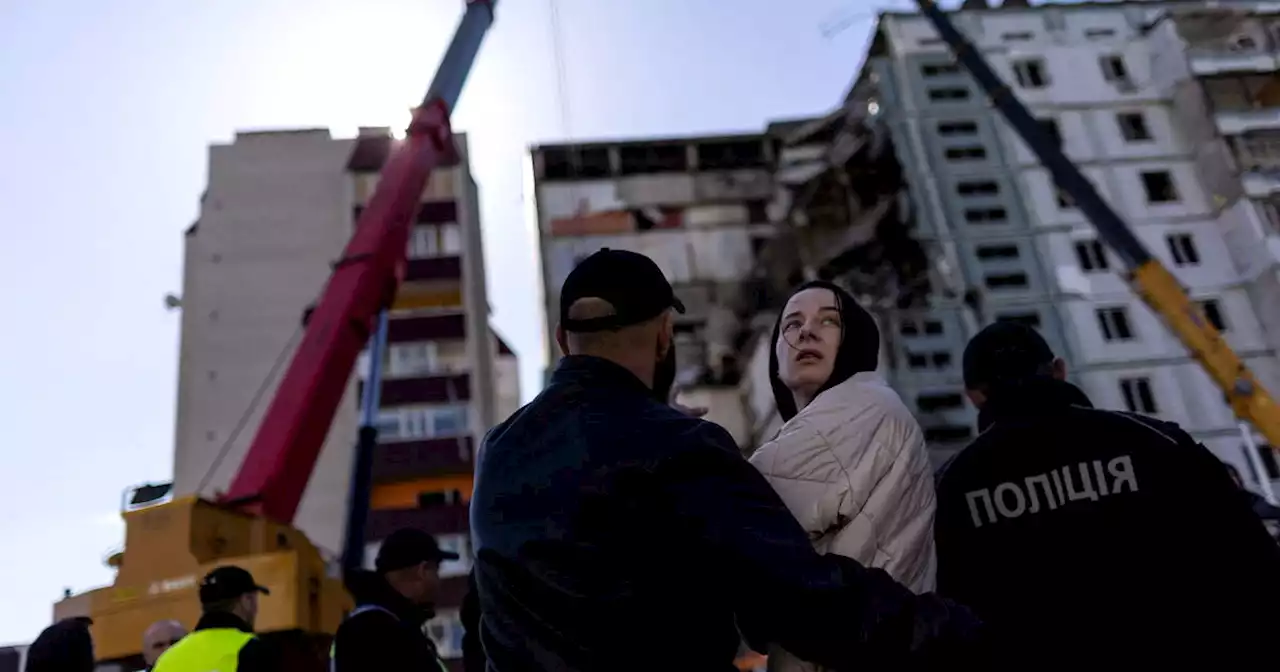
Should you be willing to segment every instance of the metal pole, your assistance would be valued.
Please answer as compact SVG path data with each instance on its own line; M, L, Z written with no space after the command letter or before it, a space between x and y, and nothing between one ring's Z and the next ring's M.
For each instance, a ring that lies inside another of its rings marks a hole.
M1262 461L1249 424L1241 421L1238 425L1244 442L1244 449L1252 469L1257 476L1262 495L1266 502L1275 506L1276 499L1269 475Z
M364 539L365 524L370 507L373 456L377 445L377 420L380 403L380 393L383 363L388 331L388 313L384 310L378 316L376 330L369 347L369 373L364 383L360 427L352 461L352 467L342 563L344 573L363 568L365 544Z

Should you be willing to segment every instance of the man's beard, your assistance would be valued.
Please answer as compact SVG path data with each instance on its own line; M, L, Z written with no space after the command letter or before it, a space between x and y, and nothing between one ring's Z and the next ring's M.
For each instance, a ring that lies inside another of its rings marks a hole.
M676 381L677 366L674 341L668 348L665 357L658 361L655 368L652 388L654 396L658 401L665 404L670 402L670 396Z

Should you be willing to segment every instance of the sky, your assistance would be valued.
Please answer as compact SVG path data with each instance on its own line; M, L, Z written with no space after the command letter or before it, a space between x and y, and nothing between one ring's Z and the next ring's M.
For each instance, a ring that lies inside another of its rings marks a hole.
M119 508L123 491L133 484L171 479L179 314L165 310L164 295L181 292L182 232L194 221L206 174L207 145L230 141L236 130L329 126L337 136L352 136L358 126L401 125L424 91L462 11L463 0L110 0L0 0L0 208L0 474L0 535L6 550L0 557L0 643L30 641L51 619L51 605L67 587L77 592L112 581L104 559L124 543ZM887 0L879 5L843 0L647 0L627 3L592 0L503 0L454 117L454 128L467 132L481 189L486 263L494 326L521 357L523 397L536 394L544 365L536 245L526 213L521 173L529 145L539 142L761 130L767 121L821 114L840 102L861 61L876 8L908 6L904 0ZM558 15L563 68L553 58L552 6ZM844 19L852 23L833 37L822 28Z

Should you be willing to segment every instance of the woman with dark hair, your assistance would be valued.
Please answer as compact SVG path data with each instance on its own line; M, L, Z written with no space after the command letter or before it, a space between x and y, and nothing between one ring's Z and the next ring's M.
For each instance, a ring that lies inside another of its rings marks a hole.
M773 331L769 372L777 407L785 423L776 438L760 447L751 458L808 533L818 551L851 557L866 566L881 568L917 594L933 590L935 577L933 526L935 503L934 486L923 434L916 420L888 384L876 373L880 349L879 331L872 316L845 290L829 282L816 281L804 284L791 295ZM781 650L769 654L769 670L805 670L814 668Z

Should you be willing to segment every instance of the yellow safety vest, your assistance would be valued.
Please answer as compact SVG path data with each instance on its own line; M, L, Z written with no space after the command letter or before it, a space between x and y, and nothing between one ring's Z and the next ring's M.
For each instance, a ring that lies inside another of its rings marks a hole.
M255 635L232 628L211 628L193 632L182 639L160 656L151 672L237 672L239 653L248 642L255 639Z

